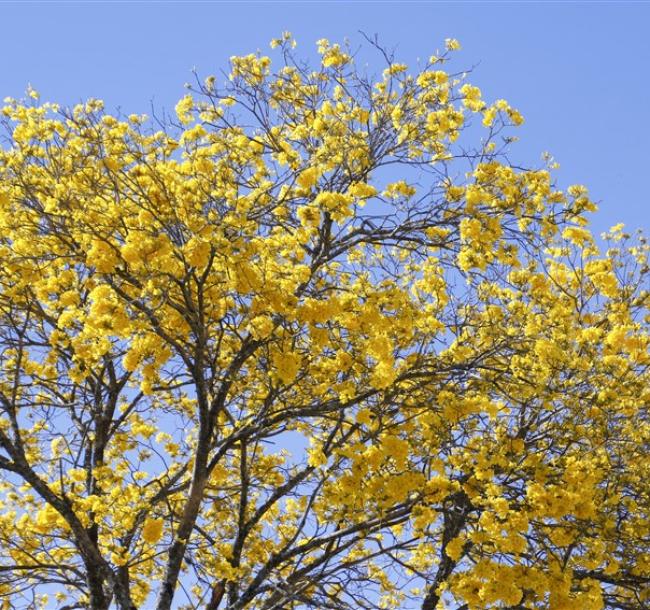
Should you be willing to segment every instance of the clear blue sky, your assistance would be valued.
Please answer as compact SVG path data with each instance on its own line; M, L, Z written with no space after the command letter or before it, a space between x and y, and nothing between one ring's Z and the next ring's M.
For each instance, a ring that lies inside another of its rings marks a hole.
M157 107L171 108L184 92L183 83L191 79L192 66L204 76L224 68L230 55L268 49L268 41L288 29L297 37L300 52L312 55L318 37L360 42L359 30L378 35L387 46L396 48L399 59L408 63L429 56L448 37L458 38L464 47L454 63L459 68L475 68L472 81L481 87L487 100L504 97L524 114L526 122L512 156L514 161L537 162L542 151L550 151L561 164L559 184L584 183L602 206L594 218L594 228L599 231L621 220L631 229L648 226L650 147L650 81L647 74L650 61L650 3L630 2L389 2L28 2L0 3L0 21L3 25L0 41L0 97L20 96L29 82L48 100L71 104L89 96L104 98L109 109L120 106L125 113L148 112L152 98Z

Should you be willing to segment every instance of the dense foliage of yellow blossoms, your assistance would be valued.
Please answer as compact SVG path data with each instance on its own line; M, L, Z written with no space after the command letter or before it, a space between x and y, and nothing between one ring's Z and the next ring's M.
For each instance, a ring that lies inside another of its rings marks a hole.
M485 101L466 75L447 68L456 40L413 73L383 51L384 74L366 75L347 46L318 40L321 64L312 69L296 56L287 33L272 43L274 60L259 53L232 58L229 79L199 81L176 106L176 118L164 124L139 115L113 116L95 99L69 109L41 102L31 89L27 101L7 99L0 112L6 138L0 152L0 594L6 608L185 608L230 609L492 609L600 610L650 608L650 430L648 246L616 225L599 243L589 232L586 214L596 209L582 185L561 191L554 185L552 158L529 170L511 164L505 151L522 116L504 100Z

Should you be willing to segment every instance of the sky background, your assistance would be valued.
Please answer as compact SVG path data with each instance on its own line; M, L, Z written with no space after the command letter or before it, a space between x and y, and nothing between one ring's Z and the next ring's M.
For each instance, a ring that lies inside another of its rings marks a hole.
M301 54L315 56L315 40L324 37L337 42L349 37L354 45L363 42L358 30L378 36L385 46L396 50L396 60L411 64L443 47L445 37L459 38L463 48L452 65L459 70L473 68L472 82L481 88L487 101L503 97L522 112L526 120L510 158L515 162L538 164L542 151L549 151L561 165L557 182L562 186L574 183L586 184L602 209L593 218L594 230L601 231L622 220L629 229L648 226L650 146L650 82L648 78L650 2L346 2L28 2L0 2L0 97L20 97L29 82L41 93L43 99L70 105L89 97L103 98L111 112L120 106L124 113L149 112L152 100L156 107L172 110L195 66L202 77L226 69L229 56L257 51L270 52L268 42L286 29L294 33Z

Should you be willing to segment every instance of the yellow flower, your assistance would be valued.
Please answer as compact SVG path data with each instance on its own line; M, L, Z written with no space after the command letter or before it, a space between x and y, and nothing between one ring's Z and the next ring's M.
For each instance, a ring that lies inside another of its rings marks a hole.
M163 530L163 518L147 518L144 523L142 530L142 537L148 544L154 544L159 541L162 536Z
M306 189L310 189L317 184L320 174L319 169L315 167L311 167L304 170L298 175L297 179L297 183L302 187Z
M445 45L446 49L452 51L459 50L461 47L460 43L457 39L453 38L446 38L445 41Z
M272 357L272 362L274 370L280 380L283 384L287 385L293 382L299 371L302 361L302 357L298 354L294 352L276 352Z
M180 122L184 125L189 124L193 118L191 113L194 107L194 101L191 95L188 94L181 99L176 105L175 110L178 118Z

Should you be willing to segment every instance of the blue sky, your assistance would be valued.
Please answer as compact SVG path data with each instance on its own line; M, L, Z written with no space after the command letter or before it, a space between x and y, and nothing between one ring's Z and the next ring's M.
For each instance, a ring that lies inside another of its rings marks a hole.
M348 36L354 44L362 42L358 30L378 35L385 45L396 49L399 60L410 64L443 46L445 37L457 37L464 46L453 65L460 69L474 68L472 81L482 89L487 100L504 97L527 118L511 157L514 162L536 163L542 151L550 151L561 165L559 184L583 183L602 207L593 219L598 232L621 220L631 229L648 226L650 198L646 184L650 162L650 126L646 114L650 106L650 83L648 79L650 3L632 2L407 2L389 2L21 2L0 4L0 22L4 24L1 41L0 97L21 95L30 82L47 100L71 104L91 96L104 99L111 110L119 106L125 113L149 111L152 99L157 107L173 108L195 66L202 76L224 69L230 56L268 48L268 41L287 29L295 35L301 52L312 56L318 37L339 41Z

